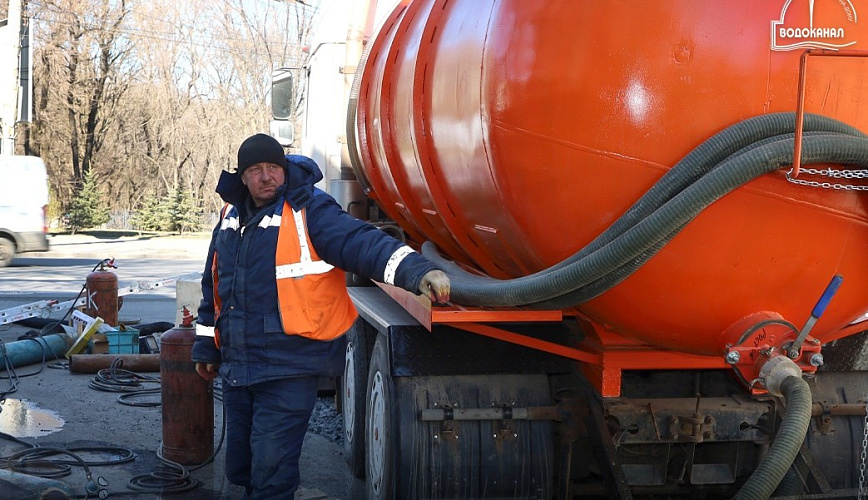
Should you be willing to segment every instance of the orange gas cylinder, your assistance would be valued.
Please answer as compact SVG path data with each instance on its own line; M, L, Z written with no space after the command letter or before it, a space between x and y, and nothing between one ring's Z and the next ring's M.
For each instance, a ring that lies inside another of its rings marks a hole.
M107 268L115 268L113 259L106 259L99 264L97 269L87 275L86 282L87 305L84 311L89 316L102 318L105 324L115 327L118 325L118 276Z
M160 363L162 406L162 456L167 459L185 465L193 465L205 462L213 452L214 426L213 384L197 375L191 356L195 335L192 315L185 309L182 324L162 334L160 338Z
M868 50L868 23L856 22L858 5L849 1L747 0L712 2L669 0L651 2L484 0L417 0L400 4L371 43L361 68L355 110L355 167L366 191L418 244L429 240L451 258L496 278L516 278L543 270L578 252L622 215L685 155L717 132L755 116L797 111L801 57L805 48ZM686 353L720 355L727 341L721 335L742 318L767 311L801 326L832 276L842 275L846 281L811 334L827 343L868 311L863 282L868 280L868 199L862 190L830 189L787 182L785 164L735 189L708 206L639 269L605 293L578 305L577 314L632 341ZM811 57L805 75L804 109L868 132L868 57Z

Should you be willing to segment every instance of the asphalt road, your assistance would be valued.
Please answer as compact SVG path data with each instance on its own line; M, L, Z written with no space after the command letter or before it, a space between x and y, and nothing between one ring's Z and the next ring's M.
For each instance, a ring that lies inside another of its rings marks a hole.
M9 394L1 409L16 415L16 423L36 416L47 424L36 432L38 437L24 436L24 440L43 446L70 447L98 444L122 446L135 451L138 457L131 465L94 468L94 478L98 474L105 478L112 498L164 498L159 495L131 494L125 485L131 476L152 471L157 467L156 453L161 441L161 409L133 407L117 404L116 395L95 391L88 386L93 375L71 374L66 370L42 369L41 364L17 368L18 375L39 372L19 379L16 392ZM189 282L197 281L203 267L208 242L206 234L193 237L143 237L101 238L85 235L52 237L50 252L20 256L8 267L0 269L0 316L11 308L44 300L68 301L77 296L87 276L102 259L114 258L120 287L153 284L178 276ZM358 497L363 484L351 477L344 462L341 447L315 434L307 433L301 461L302 487L296 499L348 499ZM119 315L120 321L147 323L162 321L177 323L176 285L168 284L152 290L126 294ZM222 473L224 450L219 449L214 463L191 473L203 484L183 498L244 498L240 488L227 484ZM0 340L6 343L27 341L17 340L30 329L15 324L0 326ZM84 483L82 471L74 471L64 482L81 493ZM216 449L222 423L221 408L217 401L214 416ZM8 456L10 445L0 440L0 456ZM0 392L9 383L0 370ZM59 318L63 313L58 311L50 317Z

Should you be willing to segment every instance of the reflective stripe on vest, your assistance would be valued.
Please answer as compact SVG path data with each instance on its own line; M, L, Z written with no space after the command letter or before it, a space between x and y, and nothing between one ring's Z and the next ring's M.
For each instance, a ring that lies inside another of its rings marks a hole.
M343 334L351 327L357 316L357 312L347 292L345 273L321 260L310 242L306 227L306 210L294 211L285 201L282 212L288 216L281 219L275 260L276 264L275 272L282 325L285 333L299 335L318 340L332 340ZM289 212L293 214L292 220L288 217Z
M286 278L297 278L312 274L323 274L331 271L334 267L327 263L321 260L312 261L310 247L307 235L305 222L303 213L290 209L292 213L300 247L300 252L299 261L295 263L279 265L276 266L276 277L278 280Z

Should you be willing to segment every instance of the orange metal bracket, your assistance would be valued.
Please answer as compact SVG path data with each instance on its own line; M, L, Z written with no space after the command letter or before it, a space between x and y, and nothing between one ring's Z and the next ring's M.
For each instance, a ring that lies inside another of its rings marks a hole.
M524 335L518 334L494 327L475 323L445 323L449 326L492 338L551 353L587 363L598 364L600 360L598 355L578 349Z
M563 320L563 311L544 311L511 309L465 308L457 306L433 306L429 300L393 286L377 284L419 322L429 330L433 324L443 324L480 335L569 358L583 363L582 370L603 397L616 397L620 395L623 370L668 369L710 369L729 368L722 356L705 356L662 350L625 338L597 324L587 323L591 331L587 332L588 336L576 347L567 346L512 332L482 323L515 322L559 322Z
M599 356L599 362L595 364L588 364L581 367L583 373L597 389L603 397L620 397L623 371L636 370L682 369L686 370L701 369L714 369L729 368L722 356L710 356L670 351L657 348L626 338L598 324L591 323L587 336L581 343L581 348Z
M508 331L492 326L473 323L446 323L450 326L477 334L547 352L581 362L581 369L587 378L603 397L620 397L623 370L695 369L716 369L729 368L722 356L706 356L662 350L624 338L593 323L593 332L586 332L589 336L576 347L571 347Z
M412 316L430 332L433 324L462 324L480 322L559 322L564 318L561 310L530 310L487 308L467 308L459 306L434 306L426 297L416 295L394 286L377 283L379 287L397 302Z
M798 86L796 121L792 172L791 177L795 178L799 175L801 163L802 142L804 118L804 106L806 87L806 83L807 60L809 56L842 57L868 57L868 51L864 50L819 50L812 49L804 51L800 59L800 64Z

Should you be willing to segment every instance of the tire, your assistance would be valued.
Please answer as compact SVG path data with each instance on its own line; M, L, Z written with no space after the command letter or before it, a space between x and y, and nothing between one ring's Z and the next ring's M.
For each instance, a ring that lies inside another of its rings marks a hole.
M367 381L370 355L377 332L374 328L359 317L347 333L347 344L344 371L340 386L340 400L344 425L344 434L343 439L344 457L353 475L359 478L365 478L365 426Z
M6 267L11 263L15 256L15 245L13 241L9 239L4 237L0 237L0 267Z
M393 412L394 404L394 388L391 376L385 336L378 336L371 355L368 379L366 412L368 416L365 420L367 496L368 500L390 500L395 498L395 479L396 471L394 459L394 452L396 445L397 431Z

